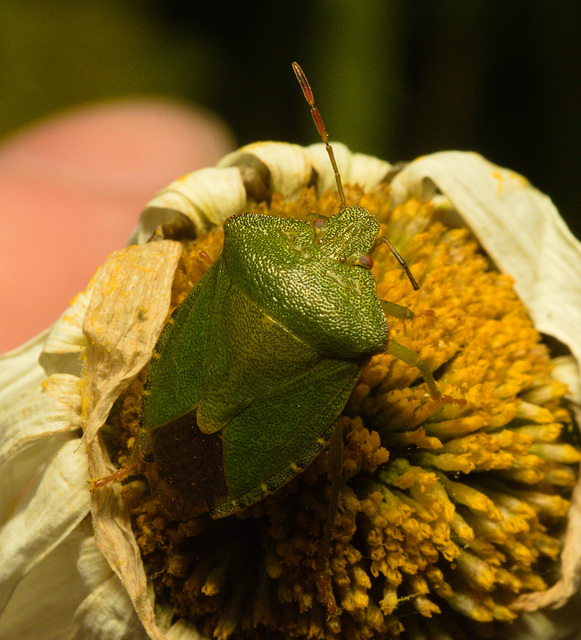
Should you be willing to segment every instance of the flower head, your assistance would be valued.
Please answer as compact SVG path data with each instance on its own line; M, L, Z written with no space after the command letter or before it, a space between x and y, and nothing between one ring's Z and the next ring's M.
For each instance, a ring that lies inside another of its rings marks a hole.
M414 350L435 370L442 393L466 401L444 404L429 398L417 370L387 354L374 357L363 373L344 412L343 484L329 554L326 588L321 588L317 557L325 529L330 489L325 454L284 488L255 506L225 520L196 519L184 522L169 522L158 498L151 496L143 484L126 487L134 516L133 527L159 599L170 602L178 615L194 621L210 637L259 637L267 631L286 637L397 637L405 628L405 616L414 610L429 620L416 619L415 624L430 628L430 618L451 610L478 622L514 620L513 605L521 594L545 589L556 580L561 532L581 452L560 437L571 418L561 402L567 387L552 378L552 358L512 288L512 279L495 271L467 228L451 229L438 220L441 208L412 199L392 210L387 184L368 192L350 188L349 203L367 207L382 224L382 232L395 239L422 288L415 295L388 251L376 250L374 272L380 297L415 309L415 320L394 320L389 323L392 338ZM219 230L188 244L178 267L174 290L177 305L208 266L203 254L217 256ZM331 216L340 204L330 193L317 200L312 188L290 203L274 195L270 208L263 204L257 209L266 214L302 218L311 213ZM138 429L136 406L143 387L139 379L126 397L119 424L134 437Z
M534 278L522 285L521 272L515 268L517 290L528 306L515 294L513 278L498 271L504 256L495 238L486 237L488 256L460 218L466 211L489 208L489 224L505 206L517 216L523 207L533 216L547 203L519 178L463 153L465 183L430 157L416 161L432 163L423 174L413 163L388 184L380 181L389 168L382 162L350 155L344 181L360 183L345 190L349 202L370 209L404 257L421 286L416 294L385 247L374 251L374 272L379 298L412 308L414 320L389 319L390 337L425 359L449 403L431 399L419 371L386 354L375 356L363 372L342 414L343 450L341 491L326 565L322 570L318 552L325 534L331 486L326 451L280 490L249 508L217 521L204 517L177 522L168 517L160 494L152 495L144 475L122 486L112 483L92 493L92 513L98 547L122 582L151 638L163 638L161 628L195 638L194 627L208 637L231 638L295 637L334 638L422 637L448 629L451 638L466 632L487 633L539 603L564 600L572 591L577 556L570 528L563 538L573 488L577 484L580 449L569 437L572 423L565 385L553 376L558 363L543 342L535 323L579 354L579 345L568 322L552 326ZM153 242L114 255L93 282L91 302L80 300L67 317L66 327L84 325L84 337L75 332L77 347L64 356L62 322L59 346L45 345L42 361L49 371L71 370L67 378L79 400L66 432L73 443L83 422L91 478L111 473L110 455L119 466L126 465L139 432L139 412L147 363L168 311L178 305L220 252L221 230L206 230L194 240ZM292 147L257 145L226 158L219 181L232 181L228 205L207 195L221 190L203 175L195 175L193 195L183 183L156 199L146 212L138 237L147 236L171 209L184 210L200 230L215 211L231 213L251 207L241 200L240 183L256 212L295 218L332 215L340 208L336 196L306 187L318 171L317 190L329 186L319 146L305 154ZM85 500L66 531L73 530L88 511L88 489L75 489ZM70 352L83 353L84 372L77 368ZM484 214L470 217L473 231L484 225ZM546 294L553 300L563 300L558 285ZM155 593L156 617L146 588L149 583ZM339 146L340 163L346 164L346 151ZM89 595L76 619L90 607ZM61 520L57 543L65 539Z

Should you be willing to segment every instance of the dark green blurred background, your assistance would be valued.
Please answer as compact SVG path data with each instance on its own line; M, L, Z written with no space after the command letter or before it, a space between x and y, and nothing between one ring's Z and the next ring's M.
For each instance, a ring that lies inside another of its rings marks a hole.
M260 139L274 139L306 144L316 141L316 132L289 64L296 59L308 75L332 139L341 140L353 149L394 161L449 148L477 150L495 162L517 170L550 195L577 235L581 235L581 218L578 207L581 196L581 121L579 114L581 75L581 2L525 0L331 0L280 2L272 0L233 3L175 0L0 0L0 136L32 121L66 107L98 99L139 94L172 95L205 105L220 114L232 127L240 144Z

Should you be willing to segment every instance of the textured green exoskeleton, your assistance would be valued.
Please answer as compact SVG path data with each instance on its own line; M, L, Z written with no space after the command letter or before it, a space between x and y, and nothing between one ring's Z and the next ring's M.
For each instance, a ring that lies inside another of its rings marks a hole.
M361 372L372 356L387 351L420 368L434 395L438 393L427 365L414 354L390 340L384 312L401 317L414 317L406 308L378 300L375 281L370 271L372 250L376 247L379 224L365 208L344 208L329 219L306 222L250 213L235 215L224 223L224 243L221 253L169 320L157 344L146 384L142 405L140 445L152 483L164 492L165 507L176 517L188 518L208 512L217 518L246 507L283 485L313 460L329 440L335 424Z

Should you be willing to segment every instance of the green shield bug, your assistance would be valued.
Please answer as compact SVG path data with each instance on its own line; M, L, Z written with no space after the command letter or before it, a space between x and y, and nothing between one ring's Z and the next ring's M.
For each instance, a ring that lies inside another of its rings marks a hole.
M386 352L421 370L433 397L441 396L427 364L415 354L390 339L386 315L412 319L413 315L407 308L379 299L371 270L373 249L382 241L388 244L406 271L414 287L418 287L402 258L386 238L378 238L379 224L365 208L347 207L335 158L306 77L297 63L292 64L333 165L342 204L340 211L328 219L318 218L308 222L252 213L235 214L225 222L223 250L168 321L158 341L146 381L141 410L139 443L151 485L170 516L183 520L207 513L216 519L243 509L281 487L309 464L325 446L361 372L373 355Z

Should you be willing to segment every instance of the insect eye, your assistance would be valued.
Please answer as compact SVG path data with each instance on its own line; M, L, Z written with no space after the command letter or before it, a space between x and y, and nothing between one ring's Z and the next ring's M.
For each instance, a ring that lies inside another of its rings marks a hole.
M324 227L326 222L327 222L328 218L314 214L309 215L311 225L314 232L314 240L317 245L321 245L322 241L325 231Z
M354 263L357 266L359 266L367 270L371 270L373 266L373 257L369 254L363 254L357 258Z

